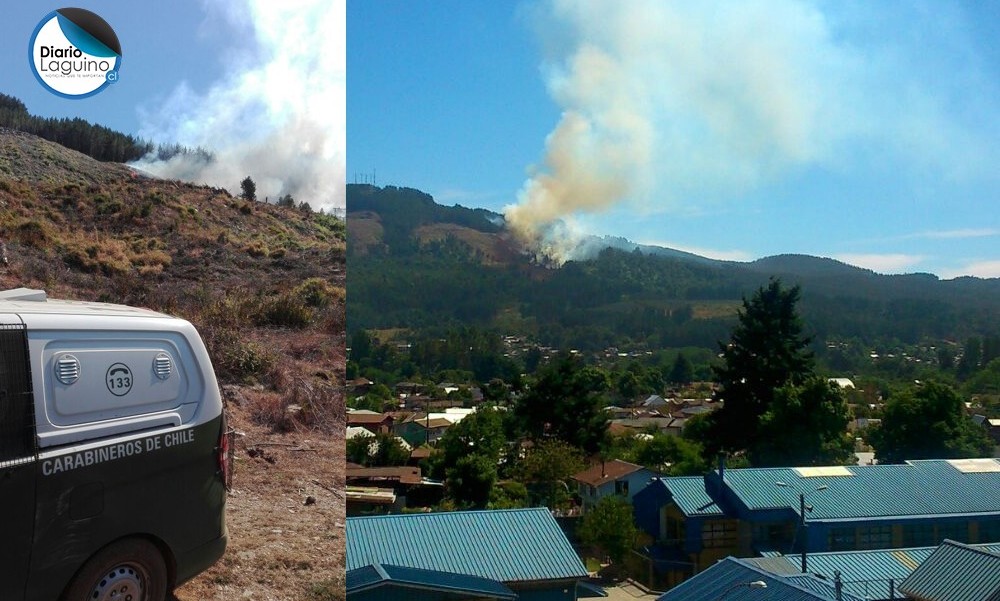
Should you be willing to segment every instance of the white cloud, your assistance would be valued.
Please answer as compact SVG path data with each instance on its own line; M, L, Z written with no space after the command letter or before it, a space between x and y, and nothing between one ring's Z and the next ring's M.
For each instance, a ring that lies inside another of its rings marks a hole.
M746 251L735 249L725 250L694 246L670 242L658 241L644 241L639 244L668 248L690 253L712 259L727 261L747 262L755 258L752 254Z
M842 262L859 267L870 269L878 273L903 273L909 271L915 271L912 268L920 264L926 258L923 256L898 253L896 254L842 254L833 256L833 258Z
M963 267L944 271L940 276L945 279L950 279L963 276L973 276L983 278L1000 278L1000 260L985 260L968 263Z
M993 228L970 228L963 229L922 232L899 237L899 239L961 239L985 237L990 237L1000 235L1000 230Z

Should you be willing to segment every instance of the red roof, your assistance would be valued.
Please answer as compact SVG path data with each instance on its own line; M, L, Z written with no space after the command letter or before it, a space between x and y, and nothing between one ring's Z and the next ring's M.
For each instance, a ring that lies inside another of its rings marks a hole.
M611 461L599 463L587 469L572 476L574 480L596 487L641 470L643 466L634 464L616 459Z

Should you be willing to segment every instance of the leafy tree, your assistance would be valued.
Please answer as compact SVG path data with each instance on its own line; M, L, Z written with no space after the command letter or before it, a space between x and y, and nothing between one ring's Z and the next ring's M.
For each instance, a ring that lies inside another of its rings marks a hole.
M803 326L796 309L800 294L800 287L784 288L778 279L772 278L767 286L759 288L749 301L744 297L743 307L738 314L738 322L731 334L729 343L721 346L723 364L712 367L719 386L714 396L725 405L711 415L711 453L723 449L734 451L755 448L760 437L760 418L771 406L776 390L787 385L797 386L803 383L812 375L813 355L806 349L810 339L803 335Z
M673 476L692 475L701 475L708 471L708 464L703 460L701 446L690 440L672 435L657 433L652 438L638 441L634 449L633 462Z
M556 439L543 440L527 451L525 456L518 461L513 470L514 477L522 483L531 484L540 500L545 506L554 509L563 505L570 499L565 481L571 476L585 468L584 457L578 448Z
M881 424L869 429L869 442L876 448L876 457L880 463L900 463L907 460L981 457L990 455L992 444L984 429L978 426L965 414L963 401L952 388L935 382L927 382L892 397L885 405Z
M398 466L407 464L410 454L394 435L381 433L370 436L356 436L347 441L346 448L348 461L368 467Z
M438 452L432 456L431 470L433 474L444 475L449 497L461 506L485 507L491 497L491 490L497 479L499 461L506 442L503 429L502 419L497 410L486 404L449 428L438 444Z
M243 180L241 182L241 197L249 201L256 201L256 184L249 175Z
M490 500L493 487L497 480L497 464L484 454L473 453L459 458L455 464L446 469L446 484L448 495L458 506L470 506L478 508L485 508Z
M532 386L519 398L515 406L515 412L524 431L536 441L551 437L557 438L581 449L588 454L598 450L605 434L608 417L604 409L603 395L610 387L607 374L598 368L584 366L579 358L569 353L562 353L540 370Z
M493 406L485 405L447 429L437 446L445 466L453 466L463 457L474 454L486 456L496 465L499 461L506 442L501 415Z
M279 206L290 208L295 208L295 201L290 194L286 194L283 196L279 197L275 204Z
M615 495L602 498L593 509L585 514L577 531L580 540L586 545L598 548L615 563L621 563L637 543L639 532L634 523L632 505L623 497Z
M969 396L976 394L981 395L1000 395L1000 358L991 361L987 364L979 371L965 382L962 387L963 392Z
M799 466L854 463L852 438L847 434L846 427L849 420L849 408L838 386L819 376L814 376L801 385L789 384L778 389L768 410L761 418L761 438L750 455L754 466Z

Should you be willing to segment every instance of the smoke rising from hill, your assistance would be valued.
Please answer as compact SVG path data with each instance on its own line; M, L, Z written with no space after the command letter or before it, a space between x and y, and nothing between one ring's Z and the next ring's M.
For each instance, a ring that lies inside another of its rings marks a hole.
M583 213L600 213L622 204L638 213L661 213L686 207L738 202L763 185L813 169L843 173L864 165L892 165L896 161L948 178L989 171L983 157L997 157L990 137L997 131L996 122L975 121L975 100L961 90L944 87L919 61L926 53L920 34L960 47L962 34L943 25L947 20L931 12L910 11L906 27L919 30L905 38L890 28L882 38L868 35L880 26L861 23L848 3L821 4L800 0L729 2L662 2L658 0L548 0L531 15L543 52L542 73L550 95L562 109L561 119L547 138L542 164L532 167L515 203L503 210L508 224L528 246L559 258L564 244L547 224ZM885 22L896 24L896 17L889 13ZM900 176L890 168L887 177Z
M529 244L547 236L545 225L575 213L602 211L626 199L647 203L651 192L670 193L657 199L660 208L696 191L701 195L750 186L778 169L818 159L835 133L823 123L831 117L827 87L836 84L847 57L832 44L821 14L797 2L707 4L646 1L616 2L553 0L537 20L545 51L544 71L549 92L563 110L562 118L546 142L544 164L533 173L518 195L518 203L504 210L508 223Z
M158 176L223 187L238 194L241 180L248 175L254 179L259 200L269 197L272 202L287 193L319 210L345 207L345 129L346 8L344 0L299 0L278 3L265 0L210 1L209 10L219 10L235 29L246 28L251 34L253 47L225 60L233 65L229 76L201 94L184 85L177 88L159 110L149 115L139 135L147 139L209 149L216 157L209 162L192 155L177 155L165 161L147 157L133 165Z

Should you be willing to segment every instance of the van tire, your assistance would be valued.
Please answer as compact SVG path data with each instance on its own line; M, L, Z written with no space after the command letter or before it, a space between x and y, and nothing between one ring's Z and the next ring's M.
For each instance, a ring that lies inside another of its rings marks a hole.
M88 560L74 578L62 597L62 601L104 600L112 597L112 590L131 592L133 601L165 601L167 585L167 568L162 554L155 545L145 539L131 538L119 541L104 548ZM115 599L125 599L125 595L117 595Z

